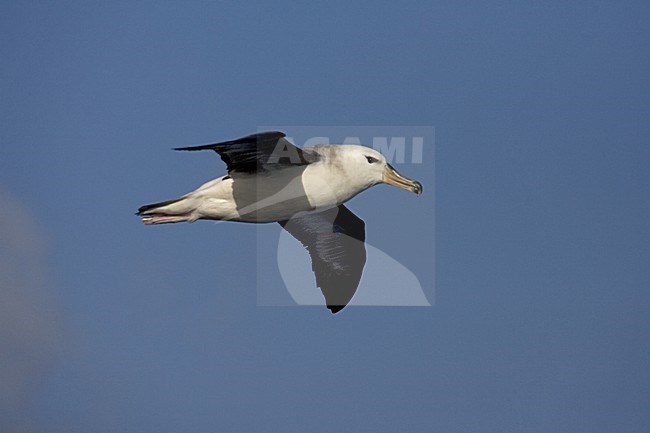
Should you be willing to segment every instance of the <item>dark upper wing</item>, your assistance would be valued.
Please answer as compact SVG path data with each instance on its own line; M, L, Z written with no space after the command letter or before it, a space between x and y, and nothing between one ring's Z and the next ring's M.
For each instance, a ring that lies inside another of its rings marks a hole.
M295 146L284 138L286 134L276 131L258 133L234 140L213 144L178 148L174 150L185 150L189 151L204 150L215 150L227 165L229 173L235 172L250 173L269 170L275 167L295 165L305 165L315 161L316 156Z
M312 260L312 268L315 274L317 286L321 288L326 300L327 307L334 313L338 312L348 304L357 289L366 260L365 239L365 223L342 204L337 207L320 213L302 216L279 222L293 237L297 239L307 248Z

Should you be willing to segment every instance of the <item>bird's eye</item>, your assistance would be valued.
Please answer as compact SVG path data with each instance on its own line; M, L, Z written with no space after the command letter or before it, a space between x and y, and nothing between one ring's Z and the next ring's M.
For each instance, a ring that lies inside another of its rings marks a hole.
M375 158L371 156L366 156L366 158L368 162L368 163L372 164L378 162L378 159Z

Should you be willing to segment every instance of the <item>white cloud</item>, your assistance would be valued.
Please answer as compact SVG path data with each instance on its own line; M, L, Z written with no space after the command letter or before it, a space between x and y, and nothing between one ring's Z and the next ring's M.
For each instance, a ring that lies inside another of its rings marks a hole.
M4 432L21 431L34 431L35 425L30 414L38 384L55 355L59 340L59 325L52 293L48 290L43 263L44 242L30 213L20 202L0 190L0 354L0 404L3 414L0 418L0 430Z

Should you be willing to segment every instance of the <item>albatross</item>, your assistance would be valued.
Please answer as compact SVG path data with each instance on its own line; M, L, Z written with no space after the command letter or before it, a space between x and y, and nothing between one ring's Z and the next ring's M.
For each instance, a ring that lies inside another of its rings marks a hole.
M150 225L195 221L201 219L256 223L268 223L277 222L306 248L311 258L316 284L322 291L327 309L336 314L349 303L359 284L366 260L365 239L365 223L343 204L366 189L381 183L393 185L420 195L422 191L422 184L401 175L388 163L383 155L372 148L356 145L336 145L324 144L303 148L293 145L281 131L257 133L238 139L213 144L175 148L181 151L214 150L226 164L228 174L207 182L194 191L179 198L142 206L136 211L143 224Z

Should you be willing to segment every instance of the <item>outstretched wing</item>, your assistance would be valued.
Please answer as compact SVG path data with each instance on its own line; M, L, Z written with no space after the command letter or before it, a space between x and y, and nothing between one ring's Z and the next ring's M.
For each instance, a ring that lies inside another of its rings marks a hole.
M318 157L311 152L298 148L284 138L286 134L276 131L258 133L234 140L219 143L196 146L176 148L175 150L193 151L202 150L213 150L217 152L228 166L228 172L252 173L271 170L275 168L297 165L305 165L315 161Z
M365 223L343 205L319 213L309 214L279 222L282 226L286 230L306 247L312 259L312 268L315 274L317 286L321 288L328 308L335 314L347 305L355 293L359 283L366 260L365 237Z

